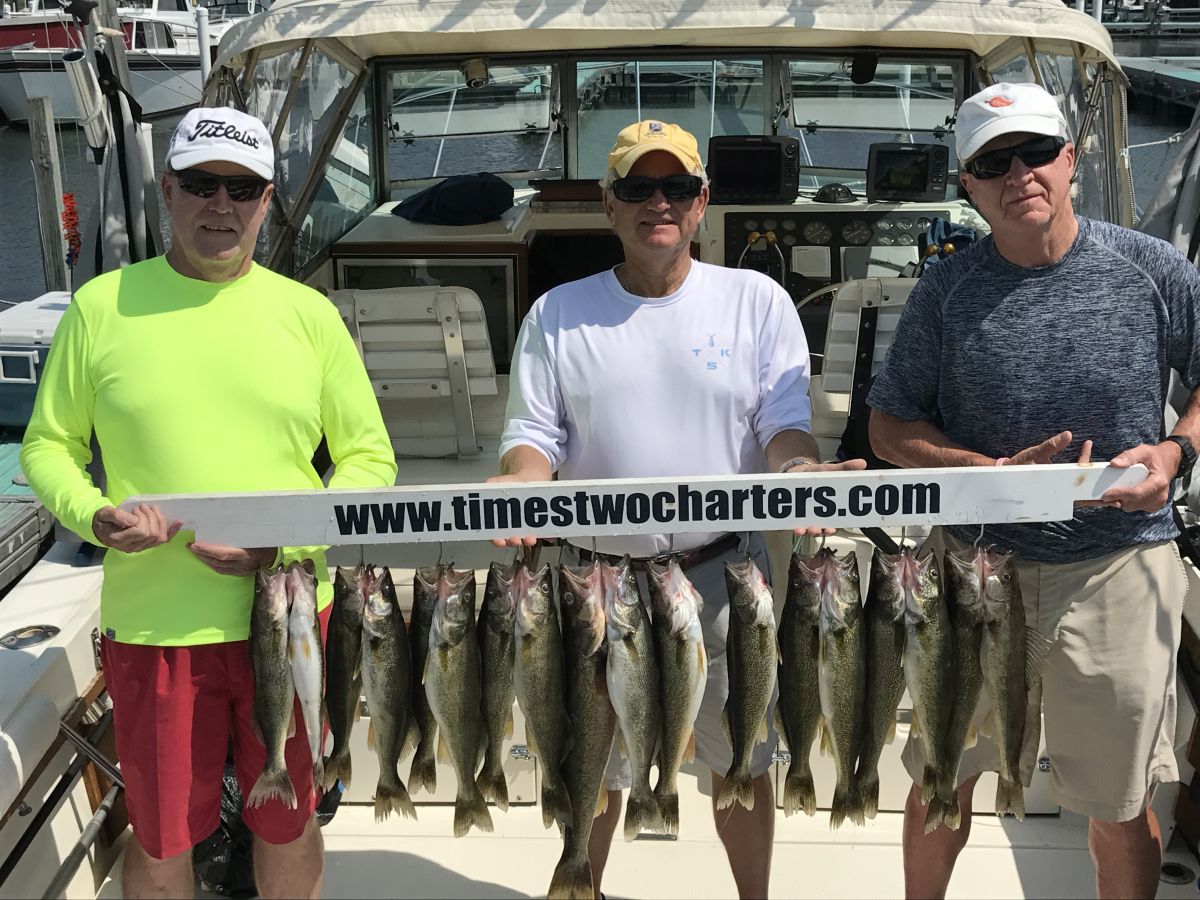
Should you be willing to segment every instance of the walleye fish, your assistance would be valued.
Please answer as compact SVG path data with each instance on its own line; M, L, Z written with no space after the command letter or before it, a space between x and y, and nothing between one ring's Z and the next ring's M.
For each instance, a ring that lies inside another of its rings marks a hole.
M947 727L942 769L937 793L942 802L940 822L956 831L962 822L957 793L957 774L964 750L975 745L977 738L972 724L983 682L980 660L984 612L983 597L990 571L1000 556L987 549L969 548L961 551L947 551L944 558L945 590L955 649L955 663L952 687L952 707ZM925 823L926 833L939 825L933 818L937 810L931 804Z
M936 555L930 551L922 560L911 553L902 552L900 577L905 599L905 648L903 665L907 688L913 703L912 733L921 739L925 758L925 766L921 785L923 802L929 805L926 823L940 821L950 797L939 794L939 785L946 783L945 736L954 699L951 690L955 659L953 636L942 588L940 567Z
M811 558L812 569L819 573L821 600L819 615L820 647L818 684L824 724L821 747L832 754L836 765L837 777L830 813L830 828L838 828L846 818L860 825L864 819L855 773L856 762L860 755L864 728L863 713L866 684L866 640L857 557L853 552L839 561L832 549L824 548Z
M424 679L425 693L439 730L439 755L454 766L457 778L457 791L454 820L454 835L465 836L472 826L491 833L493 825L486 803L476 784L476 775L485 741L481 711L481 672L479 650L475 629L475 578L473 570L457 571L447 565L437 581L437 601L429 634L429 650L426 658Z
M515 565L505 566L493 561L490 567L478 621L482 674L482 711L487 737L487 748L482 770L477 780L480 792L502 810L507 810L509 804L506 778L502 767L505 741L511 739L513 731L514 673L514 654L516 603L514 591Z
M431 711L422 679L428 654L430 630L437 601L437 585L446 567L438 565L416 569L414 578L412 614L410 624L410 646L413 664L412 693L412 713L420 732L419 742L411 762L408 785L412 794L423 789L431 794L436 793L436 773L437 723Z
M810 817L816 813L816 796L810 764L811 746L820 728L821 710L819 687L819 641L820 573L811 559L793 553L790 564L788 589L779 624L779 636L781 661L778 668L779 698L775 712L776 728L784 737L791 755L790 766L785 780L783 802L785 815L790 816L802 809Z
M989 566L983 592L983 625L980 664L991 708L985 728L998 746L1000 759L996 803L996 815L1011 813L1021 821L1024 817L1024 795L1020 767L1027 736L1027 702L1030 695L1040 695L1040 662L1046 646L1041 635L1032 629L1027 632L1025 613L1017 573L1016 558L1011 554L997 554ZM1036 711L1029 718L1029 728L1039 728Z
M324 707L322 693L324 682L324 654L317 610L315 567L312 559L304 559L303 564L294 561L287 567L287 593L290 606L288 625L288 655L296 694L300 703L313 766L313 788L323 783Z
M526 743L537 756L542 768L541 802L543 823L547 829L556 821L564 828L571 822L571 802L561 774L561 766L568 746L570 725L567 717L563 672L563 647L557 609L552 591L549 565L533 570L523 562L517 566L513 586L516 605L515 632L516 655L514 681L516 697L526 721Z
M251 662L255 681L254 718L267 751L264 767L249 794L246 804L256 808L274 797L293 810L298 806L297 795L286 766L285 749L290 724L293 720L295 693L291 667L288 661L289 616L286 573L282 568L257 570L251 618L250 637Z
M659 776L654 790L665 833L674 835L678 833L679 819L678 773L683 763L695 758L695 723L707 683L708 661L699 615L704 601L680 566L678 558L672 555L664 565L648 562L648 582L653 612L653 632L660 673L659 689L662 713L662 733L659 762Z
M604 776L618 725L607 689L606 632L602 578L599 564L594 563L582 568L560 567L559 592L562 618L567 707L569 711L573 744L560 767L571 803L571 817L563 832L564 848L547 893L550 899L591 900L595 895L588 849L594 818L606 809L608 793L604 788Z
M601 563L601 574L604 588L606 632L609 647L606 674L609 695L618 719L622 746L632 771L632 783L624 818L624 838L631 842L642 829L661 831L663 826L658 803L650 787L649 777L660 738L662 712L659 697L659 671L650 622L630 560L627 556L617 564Z
M872 555L871 577L864 609L866 652L866 681L863 738L856 775L857 790L864 817L874 818L878 810L879 782L878 766L885 745L893 740L897 721L897 708L906 687L902 663L905 643L904 615L905 603L900 577L907 550L893 556L876 549Z
M366 573L362 567L347 569L340 567L335 571L333 607L328 629L325 704L333 737L333 747L324 767L324 787L327 791L339 780L346 786L350 785L352 776L350 736L359 711L359 702L362 690L361 661L362 622L365 602L363 583Z
M386 566L379 572L368 568L367 595L362 623L362 674L370 716L368 742L377 754L380 772L376 790L374 808L376 821L382 821L394 811L408 818L416 818L416 811L406 787L398 774L398 763L404 752L417 740L417 726L411 714L412 668L408 636L390 571Z
M733 759L717 799L717 809L724 809L736 802L751 811L755 803L753 779L750 767L753 748L768 738L767 713L777 676L778 642L773 612L773 595L770 587L752 559L748 557L744 562L724 564L730 605L727 656L729 691L723 714L723 724L733 750Z

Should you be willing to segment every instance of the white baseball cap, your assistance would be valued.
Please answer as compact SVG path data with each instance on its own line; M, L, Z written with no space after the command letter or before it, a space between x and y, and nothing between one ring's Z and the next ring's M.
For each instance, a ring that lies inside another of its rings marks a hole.
M273 142L269 132L261 120L244 112L227 107L191 109L181 120L173 133L166 156L166 164L171 170L180 171L206 162L223 161L238 164L269 181L273 181L275 164Z
M1068 137L1066 121L1054 96L1035 83L998 83L985 88L965 100L958 110L954 130L957 153L960 162L967 162L988 143L1001 135L1019 132L1050 136Z

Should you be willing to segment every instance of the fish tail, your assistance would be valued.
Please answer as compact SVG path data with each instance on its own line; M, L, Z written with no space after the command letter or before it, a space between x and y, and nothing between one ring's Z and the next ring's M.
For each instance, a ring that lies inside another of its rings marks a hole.
M560 778L544 778L541 797L542 815L544 827L549 829L556 821L564 828L570 823L572 816L572 804L564 783Z
M1019 820L1023 820L1025 812L1023 788L1019 781L1000 778L998 782L996 800L996 815L1001 816L1007 813L1011 813Z
M679 797L677 789L661 787L654 792L664 833L671 835L677 835L679 826Z
M957 831L961 825L961 810L959 804L958 795L957 791L952 791L948 799L943 801L944 805L942 816L942 823L951 830Z
M924 769L922 784L922 803L928 805L938 793L939 776L937 770L932 766L927 764Z
M635 839L640 831L645 830L662 832L663 826L658 803L653 794L646 789L639 790L635 789L630 792L624 819L624 837L627 842Z
M830 809L830 829L838 829L847 818L859 825L865 824L863 809L860 801L856 783L853 778L839 779L836 785Z
M924 823L924 833L929 834L936 830L938 827L944 823L947 810L947 804L940 796L935 794L928 803Z
M727 775L717 799L717 809L724 809L730 807L735 801L741 804L746 810L754 810L754 790L753 779L747 766L736 770L732 769Z
M564 855L554 872L547 896L548 900L591 900L595 897L591 864L586 855L580 860L567 860Z
M787 770L787 778L784 782L784 816L793 816L803 809L806 816L815 816L817 809L817 793L816 788L812 782L812 773L807 770L802 771L797 766Z
M463 837L468 833L472 826L489 833L493 831L493 824L484 798L476 789L467 794L460 792L456 800L453 827L455 837Z
M424 790L431 794L436 793L436 763L432 750L432 745L427 746L422 738L422 742L412 760L408 782L412 792Z
M382 822L394 811L405 817L416 820L417 816L415 807L406 788L402 782L397 781L394 785L379 784L376 791L374 809L376 822Z
M319 787L323 788L324 778L324 762L321 756L318 754L313 765L313 785L315 790Z
M875 818L876 812L880 811L880 770L873 768L865 772L858 773L858 802L862 809L864 818Z
M247 799L247 805L251 807L257 807L261 806L271 799L278 799L289 808L295 810L298 805L297 797L289 774L286 768L281 766L272 767L269 763L255 783Z
M503 811L507 811L509 807L509 801L506 777L502 768L490 753L476 781L478 789L486 801L492 802Z
M339 779L346 788L351 785L352 769L351 755L348 745L332 754L324 764L321 782L324 790L329 791Z

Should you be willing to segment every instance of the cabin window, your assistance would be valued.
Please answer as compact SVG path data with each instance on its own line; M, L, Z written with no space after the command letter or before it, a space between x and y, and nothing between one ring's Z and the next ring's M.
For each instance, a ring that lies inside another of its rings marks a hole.
M140 49L156 50L174 48L173 38L164 24L155 22L137 22L134 26L134 47Z
M520 64L485 67L481 86L469 86L461 68L392 69L385 87L391 105L386 114L388 173L391 184L486 171L497 173L528 173L561 171L563 157L560 134L553 121L557 108L554 69L551 65Z
M679 124L696 136L703 158L707 157L708 140L712 135L763 134L766 118L764 110L764 62L759 59L643 60L609 61L580 60L576 67L577 125L575 177L600 179L605 175L606 157L619 130L632 123L652 117Z

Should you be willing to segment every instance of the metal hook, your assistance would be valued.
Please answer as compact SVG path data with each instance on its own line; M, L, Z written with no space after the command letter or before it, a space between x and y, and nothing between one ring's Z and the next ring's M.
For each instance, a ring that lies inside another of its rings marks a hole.
M594 562L597 558L598 554L597 549L597 538L594 534L592 537L592 558Z
M674 555L674 533L668 533L668 555Z
M906 537L906 526L901 526L901 530L899 546L902 551L905 547Z
M825 550L826 546L827 536L823 531L821 537L821 541L820 550Z
M437 561L438 568L441 568L443 564L444 550L444 544L443 540L438 542L439 549Z
M794 555L799 553L802 544L805 538L801 535L795 534L793 535L792 550L792 554Z
M980 524L979 534L974 543L975 550L978 550L982 543L984 535L985 526L984 522Z
M365 571L366 566L365 559L365 544L359 544L360 555L360 559L359 566L360 571Z

